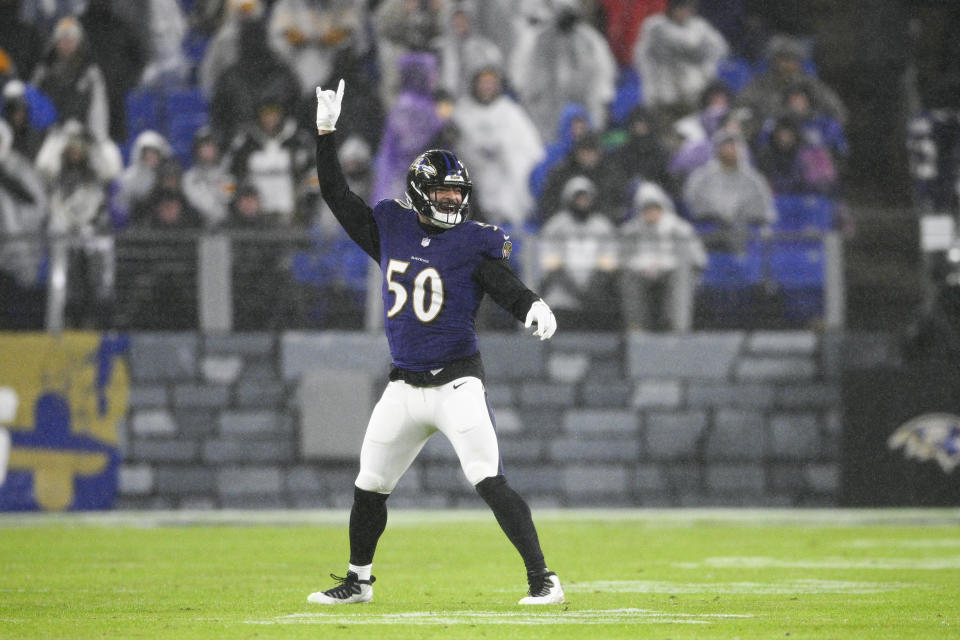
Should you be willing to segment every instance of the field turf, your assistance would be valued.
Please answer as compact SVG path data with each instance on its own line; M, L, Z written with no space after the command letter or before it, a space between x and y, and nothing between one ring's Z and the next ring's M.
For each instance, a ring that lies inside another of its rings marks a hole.
M421 512L395 510L378 550L374 604L322 608L305 602L309 592L331 586L329 572L344 573L347 543L345 512L242 512L0 516L0 639L42 638L279 638L610 639L883 639L960 638L960 510L835 511L740 510L536 511L535 515L547 560L564 581L568 604L536 608L515 605L526 589L521 561L487 512L475 511Z

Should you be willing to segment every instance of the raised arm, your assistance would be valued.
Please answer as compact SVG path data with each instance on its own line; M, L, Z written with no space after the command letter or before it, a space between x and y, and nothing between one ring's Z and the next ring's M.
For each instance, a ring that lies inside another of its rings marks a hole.
M343 175L338 158L333 132L340 113L340 105L344 89L344 83L341 79L336 93L317 87L317 120L316 161L318 180L322 196L338 221L350 237L369 255L376 261L380 261L380 244L378 230L371 208L356 194L351 191Z

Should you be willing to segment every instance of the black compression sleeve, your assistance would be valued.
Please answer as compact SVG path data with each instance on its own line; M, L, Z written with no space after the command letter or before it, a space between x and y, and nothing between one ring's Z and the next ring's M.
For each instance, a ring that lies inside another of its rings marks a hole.
M333 132L323 135L317 135L316 155L318 180L322 196L338 221L343 227L349 236L353 240L378 263L380 258L380 243L377 226L370 207L357 195L351 192L343 175L337 156Z
M492 297L494 301L510 313L519 321L523 322L531 306L540 296L528 288L514 273L505 259L485 259L475 270L473 274L474 279L478 281L485 292Z

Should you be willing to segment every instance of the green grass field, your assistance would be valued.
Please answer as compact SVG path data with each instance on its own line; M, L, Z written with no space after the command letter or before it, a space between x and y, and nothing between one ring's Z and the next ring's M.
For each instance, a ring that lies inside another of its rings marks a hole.
M535 513L547 560L564 581L568 604L530 609L515 605L526 589L521 561L487 512L418 512L395 510L378 550L374 604L324 608L306 603L308 592L331 586L328 572L344 573L347 540L345 512L250 512L114 514L65 516L0 516L0 638L285 638L445 638L578 638L688 638L935 639L960 638L960 510L862 511L766 511L716 510L556 511Z

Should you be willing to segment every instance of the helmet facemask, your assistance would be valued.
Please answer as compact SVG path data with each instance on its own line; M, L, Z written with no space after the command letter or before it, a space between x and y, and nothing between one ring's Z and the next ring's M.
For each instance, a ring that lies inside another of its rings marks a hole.
M460 191L461 197L459 202L449 196L434 197L434 191L440 187L435 185L427 188L426 193L423 193L423 200L427 202L426 210L415 209L429 219L431 223L441 228L448 229L458 225L466 219L469 195L469 189L459 186L453 187Z

